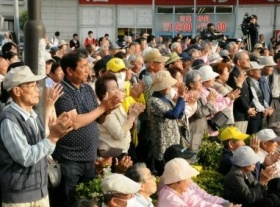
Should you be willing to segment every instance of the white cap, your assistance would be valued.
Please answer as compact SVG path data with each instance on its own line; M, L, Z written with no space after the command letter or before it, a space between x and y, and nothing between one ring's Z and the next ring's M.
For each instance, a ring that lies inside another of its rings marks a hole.
M244 167L249 166L255 164L260 160L258 155L253 151L253 149L248 146L240 146L233 154L233 156L234 164L240 167Z
M280 137L276 135L274 131L271 129L262 129L264 130L260 130L256 135L260 140L262 142L272 140L276 141L280 141Z
M199 174L199 173L195 168L191 167L187 161L185 159L181 158L175 158L166 163L163 174L164 184L169 184L184 180L190 178Z
M198 71L200 72L202 81L203 82L211 80L217 77L218 75L219 77L219 74L213 71L212 67L208 65L203 65L205 66L200 67Z
M136 182L125 176L121 174L115 173L112 174L104 177L101 184L102 190L104 194L116 193L127 194L133 194L137 193L140 189L141 188L141 184Z
M217 53L214 53L208 56L209 65L210 64L211 64L219 62L224 59Z

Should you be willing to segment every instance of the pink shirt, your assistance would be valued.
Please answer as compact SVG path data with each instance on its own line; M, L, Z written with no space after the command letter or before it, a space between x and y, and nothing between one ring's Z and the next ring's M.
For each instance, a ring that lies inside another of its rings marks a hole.
M181 195L179 195L172 189L167 186L163 187L160 191L158 200L157 207L220 207L224 206L222 204L227 202L227 201L219 197L210 195L203 190L194 183L192 183L188 190Z

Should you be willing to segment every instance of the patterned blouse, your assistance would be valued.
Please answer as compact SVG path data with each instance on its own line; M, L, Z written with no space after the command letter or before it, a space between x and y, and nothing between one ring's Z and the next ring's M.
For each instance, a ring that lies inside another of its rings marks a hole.
M155 92L149 101L149 108L151 136L152 141L155 148L155 159L159 160L163 160L163 155L166 149L170 146L176 144L180 144L180 134L177 120L183 116L185 107L185 103L183 98L178 98L176 106L173 106L172 102L165 97L166 96L161 95L157 92Z

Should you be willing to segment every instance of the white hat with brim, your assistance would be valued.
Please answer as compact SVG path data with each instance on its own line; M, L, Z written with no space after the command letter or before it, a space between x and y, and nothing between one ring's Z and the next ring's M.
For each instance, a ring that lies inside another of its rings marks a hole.
M265 67L263 66L265 65L261 65L257 63L259 62L251 61L250 62L250 68L246 70L247 72L253 70L260 70Z
M50 53L49 52L45 52L45 61L47 62L48 61L52 61L54 64L56 62L52 57Z
M68 45L68 43L64 40L60 40L58 46L57 45L58 48L64 45Z
M182 59L182 57L178 56L179 55L175 52L173 52L170 56L168 61L164 63L166 64L164 65L167 65Z
M218 75L219 77L219 74L213 71L212 67L208 65L203 65L205 66L200 67L198 71L200 72L201 76L202 83L203 82L208 81L213 79L217 77Z
M103 181L102 179L101 187L104 194L114 194L116 193L129 195L127 194L133 194L137 193L140 189L141 188L141 184L136 182L125 176L121 174L115 173L113 173L109 175L104 177Z
M261 65L265 66L263 67L269 66L273 66L277 65L274 61L272 56L262 56L259 61Z
M165 63L166 62L170 59L168 58L170 57L162 56L158 49L152 49L144 55L143 58L146 63L155 62Z
M224 59L217 53L215 53L213 54L208 56L209 65L210 64L211 64L219 62Z
M241 167L246 167L255 164L260 161L260 160L259 156L255 153L251 147L247 146L240 146L233 154L233 160L235 165Z
M38 81L43 79L47 76L43 75L34 75L30 68L27 66L20 66L12 69L7 73L3 81L3 88L8 91L10 91L15 87L20 85L21 84Z
M260 130L257 134L256 132L256 136L260 139L260 142L268 141L272 140L278 142L280 141L280 137L276 135L274 131L271 129L262 129L264 130Z
M199 174L199 173L195 168L191 167L187 161L185 159L181 158L175 158L166 163L166 164L164 168L163 176L164 184L170 184L178 182L184 180L188 179L195 176Z
M164 90L173 86L177 83L177 80L172 77L168 71L162 70L164 71L160 71L152 75L152 80L153 82L151 88L154 91L160 91Z

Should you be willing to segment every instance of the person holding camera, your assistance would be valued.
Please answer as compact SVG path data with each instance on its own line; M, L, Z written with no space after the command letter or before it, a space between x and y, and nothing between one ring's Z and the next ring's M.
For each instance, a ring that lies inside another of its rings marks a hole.
M255 45L258 41L259 32L259 28L260 28L258 23L257 22L258 19L256 15L252 15L250 21L250 27L249 32L251 40L251 48L253 49Z
M215 31L215 27L213 23L208 23L207 25L207 29L203 30L201 33L201 39L205 40L209 40L210 41L215 40L221 38L223 34L216 30Z

